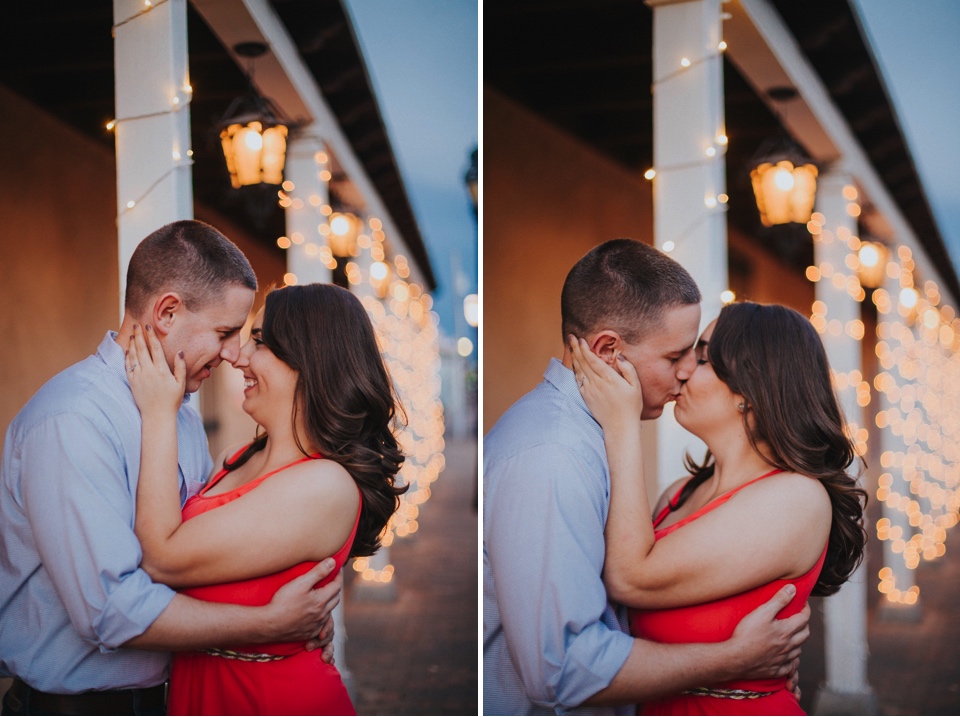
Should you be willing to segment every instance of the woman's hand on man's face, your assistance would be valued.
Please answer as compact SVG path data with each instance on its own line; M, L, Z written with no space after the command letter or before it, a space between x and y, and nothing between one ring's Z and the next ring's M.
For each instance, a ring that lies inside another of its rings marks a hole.
M186 381L186 369L183 351L179 352L174 360L174 373L169 370L159 339L149 325L145 329L138 324L134 328L125 357L125 365L132 392L141 414L177 412L184 397Z
M627 423L639 422L643 406L642 388L635 367L618 352L612 366L591 351L586 341L570 335L568 341L578 388L593 416L605 430Z

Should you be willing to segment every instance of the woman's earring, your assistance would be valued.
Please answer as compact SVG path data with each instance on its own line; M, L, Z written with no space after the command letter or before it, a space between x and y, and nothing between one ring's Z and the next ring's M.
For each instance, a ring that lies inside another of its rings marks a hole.
M740 402L738 406L738 408L739 412L743 413L745 409L745 402Z

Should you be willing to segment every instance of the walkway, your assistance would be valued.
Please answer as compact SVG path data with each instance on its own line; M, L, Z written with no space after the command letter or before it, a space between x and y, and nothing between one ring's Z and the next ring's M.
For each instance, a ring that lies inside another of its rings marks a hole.
M869 646L868 679L877 697L878 715L960 715L960 529L955 528L948 532L945 556L932 563L922 562L916 571L920 594L921 613L919 622L901 622L881 618L877 611L879 593L871 592L871 608L868 614L868 642ZM800 671L803 691L802 706L809 710L816 687L824 678L822 634L814 625L814 634L804 651ZM878 560L870 560L868 575L871 588L875 589ZM814 605L814 623L822 623L817 605ZM873 539L870 544L871 556L880 549Z
M396 599L390 603L362 598L354 591L355 579L346 589L346 662L352 676L351 689L359 715L478 715L478 516L472 505L477 457L475 440L447 440L445 453L446 467L433 487L433 492L418 518L420 528L414 536L398 540L391 548L391 561L395 567Z

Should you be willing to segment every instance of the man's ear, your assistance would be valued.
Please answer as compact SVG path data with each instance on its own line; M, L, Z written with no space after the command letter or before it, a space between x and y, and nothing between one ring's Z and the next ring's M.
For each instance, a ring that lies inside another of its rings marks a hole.
M616 331L610 330L604 330L595 334L588 339L588 343L591 351L610 365L613 365L616 358L622 351L623 347L623 342L621 337Z
M185 308L182 300L177 293L172 292L168 292L159 297L155 302L150 317L153 323L153 327L156 331L158 335L165 337L171 330L175 322L179 320L178 316Z

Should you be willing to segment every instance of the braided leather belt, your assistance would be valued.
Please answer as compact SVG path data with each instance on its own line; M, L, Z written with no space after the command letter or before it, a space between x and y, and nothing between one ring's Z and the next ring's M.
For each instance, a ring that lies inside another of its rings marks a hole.
M245 653L227 649L214 648L199 650L203 653L228 659L232 659L247 662L273 662L285 659L290 655L278 655L266 653Z
M756 699L774 694L774 692L758 692L746 690L716 688L699 687L687 690L680 693L685 695L702 696L737 700Z

